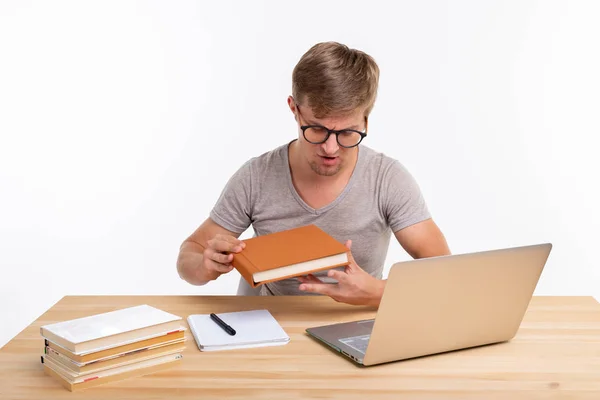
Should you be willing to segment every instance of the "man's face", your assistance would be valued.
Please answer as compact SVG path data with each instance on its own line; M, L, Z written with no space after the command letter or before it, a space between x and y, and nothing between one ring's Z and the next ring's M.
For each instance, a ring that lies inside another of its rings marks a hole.
M325 127L332 130L349 130L366 131L366 122L362 110L358 110L349 115L339 116L331 116L321 119L315 118L311 109L307 106L299 106L293 102L292 112L294 110L299 127L299 138L298 143L301 154L315 173L322 176L333 176L348 165L357 151L357 147L347 148L339 145L336 135L332 133L323 144L314 144L307 141L300 126L315 125ZM342 143L350 137L353 137L354 133L349 132L341 134L339 139ZM310 138L310 129L306 136Z

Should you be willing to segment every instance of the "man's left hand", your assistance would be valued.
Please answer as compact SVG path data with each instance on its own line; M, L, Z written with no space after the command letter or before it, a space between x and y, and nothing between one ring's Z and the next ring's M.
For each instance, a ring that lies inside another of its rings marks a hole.
M374 278L357 265L351 253L351 241L347 240L346 245L349 251L349 265L345 267L345 271L330 270L326 276L333 278L339 282L336 284L324 283L312 274L302 277L296 278L301 282L299 289L303 291L317 293L329 296L336 301L356 305L369 305L378 307L380 303L385 285L385 281Z

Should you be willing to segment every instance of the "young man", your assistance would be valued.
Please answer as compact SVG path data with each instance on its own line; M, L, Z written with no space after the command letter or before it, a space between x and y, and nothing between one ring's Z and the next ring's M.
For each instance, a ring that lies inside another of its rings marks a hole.
M445 238L431 217L418 185L407 170L397 161L362 144L367 134L368 117L376 98L380 70L371 56L337 43L328 42L314 45L300 60L294 69L292 95L288 99L288 105L298 124L298 138L286 144L247 161L230 179L209 216L193 234L182 243L177 264L179 275L191 284L202 285L232 270L232 254L242 251L244 243L237 239L251 224L257 236L314 223L351 249L352 262L349 267L322 272L312 275L261 285L261 295L325 294L336 300L350 304L379 305L385 283L381 277L392 231L399 244L415 259L450 254Z

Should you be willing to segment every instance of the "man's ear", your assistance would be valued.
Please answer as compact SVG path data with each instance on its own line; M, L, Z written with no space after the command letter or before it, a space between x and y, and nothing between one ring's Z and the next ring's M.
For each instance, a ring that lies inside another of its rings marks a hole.
M287 100L288 105L291 111L295 114L296 110L296 107L294 98L290 95Z
M290 95L287 100L288 105L291 111L294 115L294 119L298 122L298 118L296 112L297 108L296 107L295 99Z

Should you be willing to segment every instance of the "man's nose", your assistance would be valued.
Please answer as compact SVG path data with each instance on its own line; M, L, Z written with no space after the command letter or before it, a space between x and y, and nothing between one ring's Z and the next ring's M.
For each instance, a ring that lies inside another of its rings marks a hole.
M331 155L335 154L338 150L339 146L337 142L337 138L335 134L331 134L328 138L322 145L324 150L326 154L331 154Z

